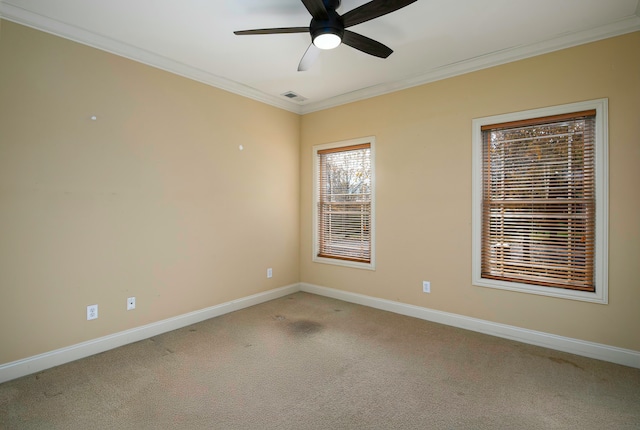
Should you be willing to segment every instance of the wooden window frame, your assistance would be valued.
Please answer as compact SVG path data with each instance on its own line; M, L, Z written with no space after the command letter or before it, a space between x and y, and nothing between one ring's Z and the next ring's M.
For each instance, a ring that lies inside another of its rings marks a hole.
M329 264L362 269L375 270L375 137L364 137L360 138L314 146L312 151L313 163L313 232L312 261L319 263ZM370 151L370 159L371 191L370 199L369 243L370 247L368 260L359 258L350 258L346 256L327 254L322 252L323 237L321 231L322 220L320 208L321 193L320 188L320 156L324 154L362 149L367 147Z
M604 304L608 303L608 150L608 99L596 100L475 119L472 123L473 156L472 249L472 285L493 288ZM562 288L552 283L516 280L494 276L483 276L482 271L483 241L483 185L484 177L483 152L485 143L482 130L488 127L497 128L505 124L511 125L527 124L538 119L540 123L545 123L551 117L571 116L589 111L595 111L595 242L593 263L594 267L594 291L579 289Z

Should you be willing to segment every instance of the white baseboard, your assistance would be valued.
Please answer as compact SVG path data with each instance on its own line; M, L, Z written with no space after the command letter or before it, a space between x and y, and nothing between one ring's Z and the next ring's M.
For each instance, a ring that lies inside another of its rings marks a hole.
M83 358L131 343L146 339L155 336L215 317L281 297L299 291L299 283L271 290L203 309L99 338L12 362L0 365L0 383L38 372L56 366Z
M575 354L636 368L640 368L640 352L546 333L521 328L460 315L358 294L305 283L300 283L300 290L306 292L329 297L378 309L482 333Z
M0 383L14 379L145 339L228 313L301 291L328 297L447 325L566 352L636 368L640 368L640 352L521 328L487 321L460 315L392 301L320 286L304 283L287 286L246 297L128 330L34 356L0 365Z

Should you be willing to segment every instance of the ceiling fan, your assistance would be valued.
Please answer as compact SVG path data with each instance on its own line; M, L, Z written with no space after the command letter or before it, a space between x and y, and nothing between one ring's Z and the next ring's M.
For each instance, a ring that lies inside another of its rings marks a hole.
M312 17L309 27L298 27L276 28L235 31L234 34L241 35L300 33L310 32L312 42L299 63L298 71L308 70L317 58L321 49L333 49L343 43L367 54L382 58L386 58L394 51L379 42L354 32L345 29L360 24L400 9L418 0L373 0L340 16L335 10L340 6L341 0L301 0Z

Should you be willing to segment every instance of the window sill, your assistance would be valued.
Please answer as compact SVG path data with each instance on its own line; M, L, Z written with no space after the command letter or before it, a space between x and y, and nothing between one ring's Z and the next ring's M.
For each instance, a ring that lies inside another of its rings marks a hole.
M476 277L474 275L473 284L475 286L484 287L546 296L551 297L589 302L601 304L608 304L608 299L606 295L602 293L603 288L596 287L596 292L590 292L567 289L550 287L546 287L520 283L502 281Z
M375 266L374 262L368 263L359 262L329 258L314 256L312 260L313 262L318 263L340 266L359 269L370 270L375 270Z

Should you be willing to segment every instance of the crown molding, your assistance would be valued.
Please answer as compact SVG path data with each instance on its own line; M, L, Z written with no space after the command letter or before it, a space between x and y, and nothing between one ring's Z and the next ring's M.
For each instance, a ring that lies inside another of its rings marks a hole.
M583 31L565 34L532 44L517 46L486 54L470 59L435 68L426 73L407 78L401 81L377 85L314 103L305 104L302 108L302 115L346 104L449 78L460 75L528 58L572 47L633 32L640 31L640 14L640 1L635 15L607 25Z
M66 24L0 1L0 17L30 27L117 55L233 93L279 108L302 115L390 93L511 62L629 33L640 30L640 0L634 15L607 25L592 29L560 35L554 38L527 45L517 46L486 54L470 59L441 66L424 73L399 81L380 84L317 102L313 102L302 105L270 95L250 87L153 53L79 27Z
M52 19L0 1L0 17L7 20L67 39L104 51L136 61L168 72L193 80L279 108L299 114L302 113L299 105L283 99L269 95L261 91L171 59L76 26L71 25Z

